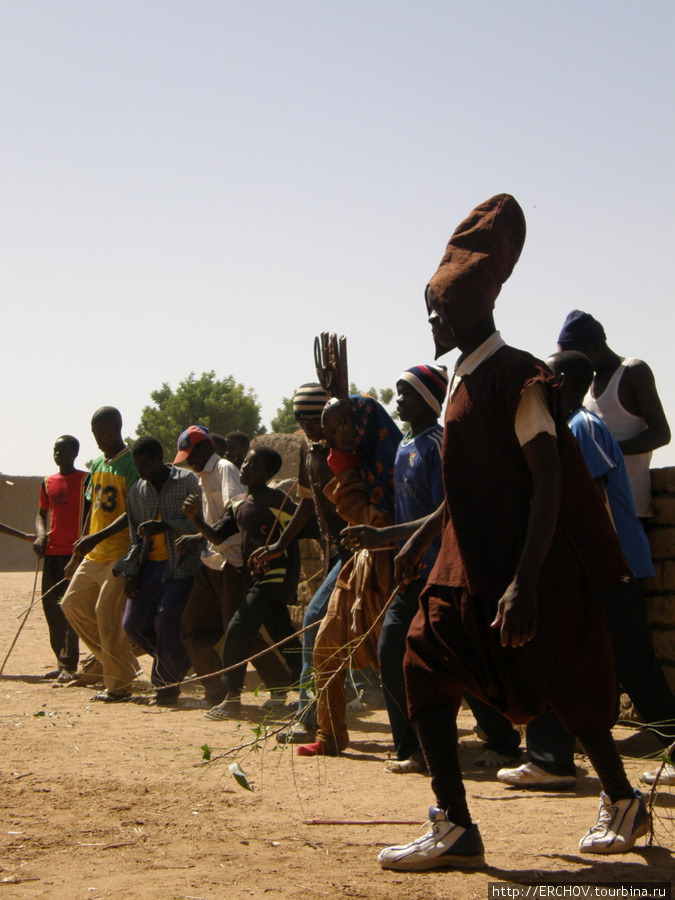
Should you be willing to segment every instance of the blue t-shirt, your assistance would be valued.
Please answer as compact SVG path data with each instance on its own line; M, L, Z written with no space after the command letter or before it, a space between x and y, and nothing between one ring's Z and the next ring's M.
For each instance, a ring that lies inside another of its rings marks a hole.
M581 406L568 417L568 424L578 442L592 478L606 476L606 491L608 503L622 551L636 578L651 577L654 573L649 544L642 525L637 517L622 452L608 429L598 417Z
M437 424L413 438L409 432L398 446L394 466L395 523L401 524L419 519L432 513L442 501L444 496L442 480L441 451L443 428ZM431 571L440 548L440 534L430 544L420 562L420 577L426 580ZM401 541L399 547L406 543Z

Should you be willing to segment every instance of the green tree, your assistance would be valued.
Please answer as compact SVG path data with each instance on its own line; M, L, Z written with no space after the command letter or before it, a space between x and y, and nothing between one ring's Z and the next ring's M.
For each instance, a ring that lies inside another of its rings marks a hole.
M393 388L387 388L379 390L372 387L366 391L360 391L352 381L349 386L350 394L355 394L362 393L377 399L386 408L390 405L395 395ZM391 410L387 409L390 415L394 420L398 419L398 413L395 409Z
M177 437L190 425L201 425L216 433L224 434L234 430L240 430L253 437L264 432L265 428L261 425L260 406L253 391L236 382L232 376L216 379L214 371L204 372L198 379L193 372L177 386L175 392L167 383L163 383L160 389L150 393L154 405L143 408L136 435L151 434L161 442L167 461L175 457Z
M295 419L293 413L293 401L293 397L286 397L282 398L281 406L277 410L277 415L270 422L272 432L277 433L293 433L299 430L299 424Z

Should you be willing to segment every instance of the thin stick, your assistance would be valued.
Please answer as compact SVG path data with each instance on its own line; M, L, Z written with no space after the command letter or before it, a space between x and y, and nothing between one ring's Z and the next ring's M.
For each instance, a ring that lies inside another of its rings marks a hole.
M49 598L60 590L64 585L68 584L68 578L64 578L43 594L32 601L30 605L20 612L16 617L18 619L27 612L31 610L33 606L41 600L43 601Z
M293 639L298 637L310 630L317 627L321 624L321 619L304 627L298 631L257 653L240 662L226 668L200 676L192 676L172 685L167 685L164 687L178 686L200 681L206 678L227 673L239 667L254 661L273 650L277 649Z
M675 742L673 742L665 751L659 768L648 795L646 803L649 815L649 830L647 840L647 846L651 846L653 841L653 822L652 813L655 800L655 795L658 789L660 779L663 771L666 765L671 764L671 756L675 751Z
M341 819L319 818L308 819L303 820L303 824L310 825L411 825L421 825L425 823L418 820L376 819L369 819L365 820L355 819Z
M19 627L11 645L0 668L0 677L2 677L8 659L14 647L15 646L32 608L36 593L40 562L40 558L38 558L36 567L31 604L28 609Z

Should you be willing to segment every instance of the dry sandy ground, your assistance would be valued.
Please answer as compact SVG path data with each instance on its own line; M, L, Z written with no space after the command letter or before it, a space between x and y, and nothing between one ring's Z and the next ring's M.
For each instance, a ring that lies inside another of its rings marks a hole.
M269 741L257 750L243 750L237 758L255 788L252 793L240 788L227 768L231 758L202 763L201 745L208 744L214 755L254 738L252 730L261 722L260 699L248 694L247 718L239 724L211 722L197 709L161 709L133 703L110 706L90 702L91 689L56 686L40 681L40 673L53 666L41 609L34 608L1 680L0 742L0 898L179 900L264 896L311 900L329 897L365 900L487 898L489 881L576 883L665 881L674 876L675 791L667 788L657 807L655 845L616 858L579 856L577 841L595 820L599 787L595 778L586 774L573 794L540 794L505 788L471 764L482 748L471 731L472 717L462 713L461 756L474 817L479 821L487 852L487 868L474 872L437 872L415 875L381 871L375 860L378 847L417 836L415 825L309 825L310 818L384 819L424 821L431 798L428 780L421 776L391 776L382 767L392 747L383 712L358 718L350 751L337 759L303 759ZM31 601L32 574L0 575L0 654L3 659L18 625L16 616ZM657 749L652 740L619 727L617 737L634 781L645 767L638 757Z

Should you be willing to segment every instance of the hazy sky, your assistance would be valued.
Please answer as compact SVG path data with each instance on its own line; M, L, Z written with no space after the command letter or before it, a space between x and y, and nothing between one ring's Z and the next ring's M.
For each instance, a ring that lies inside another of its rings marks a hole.
M496 322L507 341L544 357L553 351L563 318L573 307L590 311L604 323L613 350L648 360L674 427L672 260L675 247L673 117L675 7L670 0L588 0L359 2L231 2L227 0L92 2L0 0L2 237L1 248L3 403L0 471L14 476L51 472L53 439L66 431L81 438L81 463L98 454L88 429L91 413L102 404L119 406L130 436L153 389L211 369L256 390L267 425L281 402L299 383L314 379L312 338L324 329L348 336L350 378L362 387L393 385L402 369L433 359L422 293L456 224L479 202L500 191L513 192L525 211L529 233L521 260L497 302ZM675 448L656 453L655 465L675 464Z

